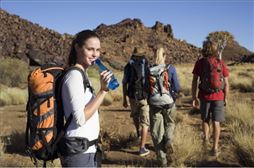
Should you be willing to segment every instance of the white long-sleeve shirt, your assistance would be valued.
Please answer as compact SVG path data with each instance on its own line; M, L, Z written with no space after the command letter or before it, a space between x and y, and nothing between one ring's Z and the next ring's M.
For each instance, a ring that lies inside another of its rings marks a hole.
M84 88L82 74L77 70L72 70L66 74L63 80L62 95L63 105L65 117L67 119L70 115L72 112L73 116L73 117L72 121L67 129L66 137L84 137L88 139L90 141L98 138L99 134L99 118L98 111L97 111L93 114L89 120L85 119L84 109L85 107L94 97L92 93L88 87L84 92ZM96 151L95 145L94 145L90 147L89 148L85 153L95 153Z

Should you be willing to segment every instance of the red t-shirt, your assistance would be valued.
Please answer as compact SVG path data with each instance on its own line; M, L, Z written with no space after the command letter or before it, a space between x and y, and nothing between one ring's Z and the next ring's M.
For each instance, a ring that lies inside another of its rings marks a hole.
M224 94L223 90L222 90L218 92L212 93L210 94L203 91L199 89L198 98L204 100L224 100ZM199 60L198 60L195 65L192 73L198 75L200 78L201 76L203 68L204 70L205 63L205 59L203 58ZM222 72L224 77L228 77L229 76L229 72L225 63L221 60L222 66ZM213 63L217 63L219 61L214 57L212 58L211 58Z

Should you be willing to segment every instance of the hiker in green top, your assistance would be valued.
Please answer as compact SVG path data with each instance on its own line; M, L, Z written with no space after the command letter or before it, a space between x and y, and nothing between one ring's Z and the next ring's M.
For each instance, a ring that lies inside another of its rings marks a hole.
M165 64L166 55L163 48L157 48L155 55L156 59L155 60L155 65L150 67L149 70L148 80L149 82L149 96L148 100L150 111L149 110L150 120L150 128L153 141L155 149L157 155L157 159L159 162L159 166L166 167L168 166L168 159L170 162L173 151L173 142L175 123L176 109L175 104L176 94L180 88L179 83L177 77L176 70L174 66Z

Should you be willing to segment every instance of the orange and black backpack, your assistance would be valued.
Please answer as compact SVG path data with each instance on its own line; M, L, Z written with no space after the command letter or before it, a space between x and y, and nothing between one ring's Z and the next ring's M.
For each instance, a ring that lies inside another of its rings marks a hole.
M79 70L82 74L83 78L84 88L86 88L86 84L89 83L87 78L82 71L82 70L76 67L72 67L65 70L62 66L60 66L53 64L46 64L36 69L29 74L28 79L28 88L29 96L27 104L27 116L26 139L26 150L29 155L36 166L37 166L37 160L42 160L45 167L46 165L46 161L53 160L58 158L59 149L58 151L58 144L65 133L67 128L70 123L72 119L72 114L65 123L63 108L61 98L62 79L67 72L73 69Z

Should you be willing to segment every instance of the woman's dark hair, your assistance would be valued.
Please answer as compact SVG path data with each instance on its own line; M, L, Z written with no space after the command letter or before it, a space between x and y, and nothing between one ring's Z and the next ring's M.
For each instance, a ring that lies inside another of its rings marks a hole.
M218 55L218 46L216 42L214 42L207 40L208 41L204 41L203 44L202 53L204 57L215 56L217 57Z
M76 34L72 42L71 49L68 60L68 65L71 66L76 64L77 58L77 54L75 48L76 43L80 48L81 48L88 39L91 38L95 37L99 39L99 37L94 31L90 30L84 30Z

